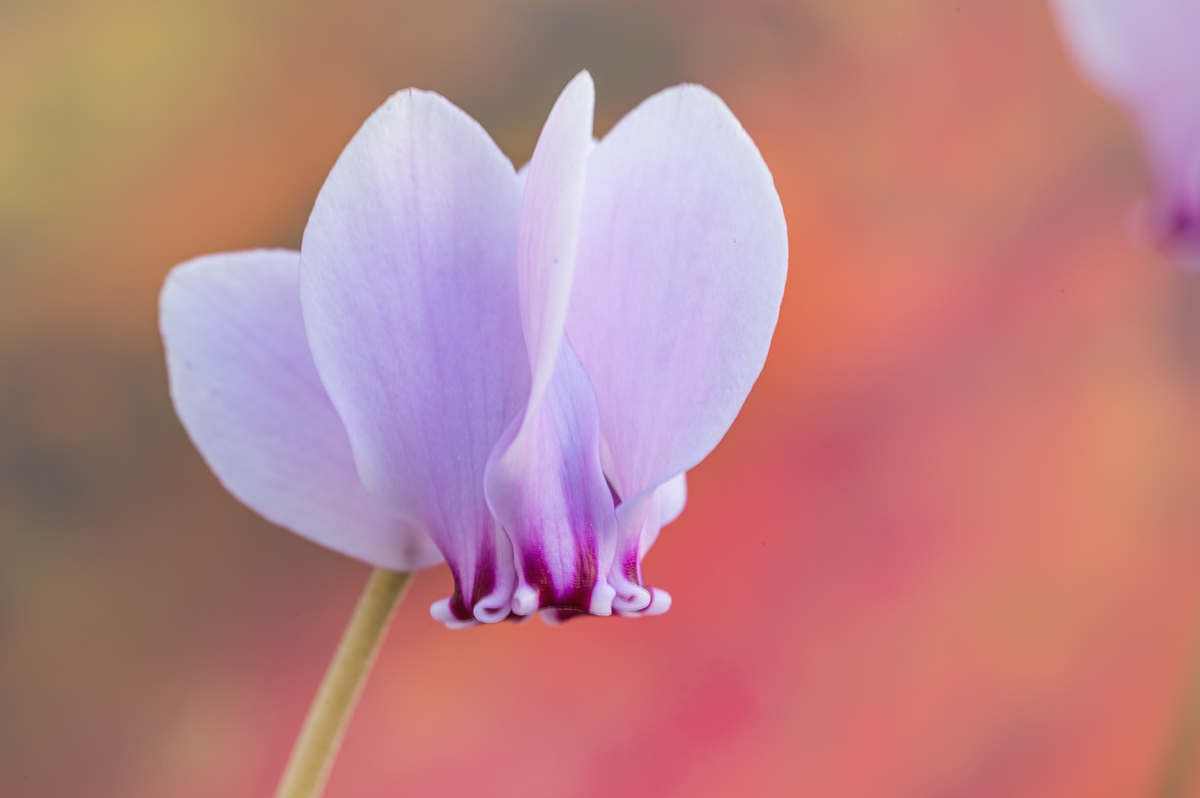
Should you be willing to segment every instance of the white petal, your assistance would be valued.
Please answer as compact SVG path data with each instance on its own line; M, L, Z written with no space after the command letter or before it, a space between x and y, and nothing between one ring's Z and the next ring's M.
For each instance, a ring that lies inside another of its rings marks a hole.
M622 120L597 146L590 158L568 333L592 381L599 402L602 433L610 451L619 493L625 500L693 467L717 444L731 424L762 367L778 315L787 268L787 240L782 208L769 172L752 141L720 99L700 86L682 86L652 96Z
M317 366L348 431L358 466L368 490L397 511L419 520L446 557L457 580L451 608L460 622L472 620L475 605L506 606L515 575L484 498L483 473L492 447L522 406L529 387L529 367L522 337L516 274L516 238L520 188L514 169L479 124L439 95L406 89L391 98L367 120L343 152L321 190L303 238L300 286L306 324Z
M410 570L430 565L442 559L430 541L417 527L398 518L369 495L358 477L346 432L319 379L305 335L301 314L297 252L260 250L202 257L178 266L168 276L160 299L161 322L172 398L183 425L219 480L233 495L271 521L330 548L384 568Z

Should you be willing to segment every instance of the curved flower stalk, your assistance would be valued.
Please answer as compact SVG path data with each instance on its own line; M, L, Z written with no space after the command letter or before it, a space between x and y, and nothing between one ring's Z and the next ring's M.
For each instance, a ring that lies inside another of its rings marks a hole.
M598 143L592 137L593 83L586 71L569 83L550 113L528 168L518 173L478 123L437 94L407 89L393 96L369 118L344 150L317 197L299 253L259 251L210 256L178 266L163 288L162 325L175 406L192 439L228 490L264 516L317 542L386 569L415 570L445 558L455 577L455 594L433 605L434 616L452 628L542 612L551 621L579 613L641 615L665 612L670 596L644 583L640 563L662 527L683 511L686 475L726 433L763 366L779 309L788 264L785 222L770 173L750 138L720 99L698 85L675 86L644 101Z
M1150 225L1155 236L1168 245L1200 250L1200 4L1194 0L1053 0L1061 28L1081 69L1104 91L1126 107L1136 119L1148 152L1157 187L1148 208Z

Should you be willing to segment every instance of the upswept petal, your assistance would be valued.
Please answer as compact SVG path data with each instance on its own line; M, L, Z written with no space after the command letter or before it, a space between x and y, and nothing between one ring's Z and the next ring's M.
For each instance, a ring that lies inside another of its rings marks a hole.
M676 520L682 513L686 506L687 496L687 489L686 474L680 474L660 485L657 491L660 503L660 518L663 526Z
M357 474L347 434L318 376L307 341L301 313L298 272L299 252L278 250L258 250L201 257L178 266L168 275L160 299L160 322L166 353L171 395L181 422L219 480L233 495L267 519L327 547L386 569L409 570L430 566L442 558L421 529L397 517L368 494Z
M646 554L656 541L661 528L675 521L682 513L686 505L687 491L685 474L681 474L658 486L655 491L652 506L640 540L639 559Z
M1064 35L1079 66L1100 88L1126 107L1138 121L1155 176L1156 195L1151 204L1152 221L1157 233L1169 242L1200 245L1200 44L1200 4L1192 0L1055 0L1054 5Z
M584 71L564 89L546 121L527 172L518 230L517 263L522 322L532 376L527 405L496 446L484 481L489 504L513 546L519 581L511 605L517 615L527 615L546 607L609 615L614 593L604 580L615 558L616 520L612 499L599 461L599 416L590 382L563 333L569 302L588 154L592 147L593 83Z
M593 384L600 411L600 424L611 464L609 476L620 498L621 547L610 580L621 594L623 581L634 571L654 488L693 467L711 451L727 431L764 364L780 306L787 268L786 224L772 177L753 142L723 102L706 88L687 84L655 94L630 113L598 144L590 155L567 333Z
M484 472L491 449L524 404L531 374L522 337L515 257L520 188L513 166L476 122L439 95L409 89L393 96L366 121L338 159L320 192L304 234L301 256L301 296L306 326L317 368L344 423L366 488L393 509L420 522L444 554L456 578L455 596L434 606L435 617L458 622L506 617L515 579L512 557L489 512L483 490Z
M562 336L560 356L542 401L532 414L515 420L496 448L485 479L489 504L513 546L519 580L511 606L518 616L549 607L609 616L615 593L605 580L616 555L617 526L612 497L599 462L599 415L589 381L568 341Z
M622 518L626 514L641 515L641 502L646 502L644 519L640 523L641 534L636 538L637 548L636 557L626 556L624 563L625 569L624 575L632 584L643 585L641 561L656 541L662 528L678 518L686 503L686 474L680 474L650 491L642 492L618 508L618 517L623 520L627 528L634 529L639 522ZM618 614L626 616L657 615L667 611L671 605L671 595L660 588L652 587L648 589L650 600L645 607L618 602L615 606Z
M563 90L549 114L530 161L521 202L517 243L517 263L522 325L533 373L528 406L536 407L548 385L558 356L570 299L588 156L593 144L594 85L590 74L585 71L578 74Z

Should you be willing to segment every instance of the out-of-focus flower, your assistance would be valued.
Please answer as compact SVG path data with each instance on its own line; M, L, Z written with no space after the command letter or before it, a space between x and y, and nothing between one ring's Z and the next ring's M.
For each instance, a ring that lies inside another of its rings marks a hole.
M1149 207L1149 221L1154 235L1167 244L1200 248L1200 3L1195 0L1054 0L1060 25L1081 68L1099 87L1126 107L1137 120L1147 148L1157 186Z
M204 457L231 492L269 519L323 544L384 568L420 568L444 556L455 577L455 593L432 607L433 616L454 627L544 611L553 619L576 613L637 615L664 612L671 598L642 581L641 560L663 526L683 511L686 471L705 457L726 433L763 365L781 302L787 263L786 224L770 173L753 143L719 97L699 86L675 86L644 101L599 142L592 139L594 88L585 72L570 83L552 109L527 170L518 173L477 122L439 95L406 89L371 115L343 152L315 201L300 253L260 251L211 256L177 266L162 291L161 318L173 396L180 417Z

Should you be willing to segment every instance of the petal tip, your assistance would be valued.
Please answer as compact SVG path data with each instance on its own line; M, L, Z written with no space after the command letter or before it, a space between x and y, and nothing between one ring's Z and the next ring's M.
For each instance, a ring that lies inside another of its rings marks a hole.
M511 613L510 609L507 605L502 607L487 607L481 602L474 607L473 612L476 621L485 624L493 624L507 619Z
M659 588L651 588L648 590L649 596L649 601L644 607L638 610L622 610L616 613L622 617L647 617L661 615L667 612L672 604L672 597L668 592Z
M652 602L653 597L650 590L628 581L623 587L630 592L626 595L618 595L614 589L615 598L612 603L613 610L620 615L642 613Z
M613 612L613 604L616 597L616 592L614 588L605 582L598 582L595 586L593 590L589 606L589 613L593 615L602 616L610 616Z
M539 610L539 597L537 591L529 585L522 583L514 592L511 604L512 612L519 616L530 616Z
M574 76L561 93L565 95L568 91L573 90L573 87L586 85L586 90L594 96L594 80L589 70L583 69Z
M431 618L444 624L447 629L454 630L468 628L478 625L480 621L474 620L462 620L456 617L451 609L449 598L443 598L433 603L430 608Z
M641 613L646 616L662 615L669 610L672 604L672 597L667 591L657 588L651 588L652 597L650 605Z

